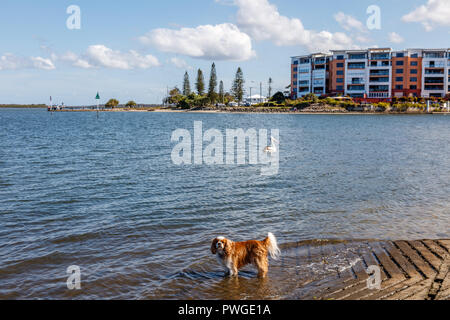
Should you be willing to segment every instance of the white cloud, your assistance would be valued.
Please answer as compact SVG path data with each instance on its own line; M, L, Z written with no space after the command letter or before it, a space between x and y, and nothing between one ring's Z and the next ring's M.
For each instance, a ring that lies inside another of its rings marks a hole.
M80 56L72 52L69 52L57 58L62 61L71 63L73 66L86 69L91 68L97 68L102 67L107 68L127 70L136 69L146 69L160 65L160 64L157 58L151 55L142 55L133 50L123 53L119 51L113 50L103 45L93 45L88 47L85 53Z
M49 59L44 58L40 57L22 57L16 56L10 53L6 53L0 57L0 70L7 70L28 69L32 69L51 70L55 69L53 62Z
M326 51L334 49L346 49L356 48L351 38L346 34L339 32L334 33L327 31L317 31L305 29L301 20L297 18L289 18L280 14L277 7L269 3L268 0L235 0L235 5L238 5L237 22L239 28L250 35L256 40L269 40L279 46L291 46L300 45L305 47L310 51Z
M255 56L255 52L253 51L250 37L246 34L242 32L235 25L228 23L216 25L202 25L195 28L182 28L177 30L160 28L153 30L147 34L139 38L140 42L147 45L152 45L164 52L180 54L195 58L214 60L229 60L242 61L247 60Z
M30 58L34 67L38 69L51 70L55 69L55 67L52 61L49 59L44 58L40 57L32 57Z
M68 63L73 66L86 69L103 67L108 68L127 70L136 69L147 69L155 66L159 66L160 64L157 58L151 55L142 55L133 50L124 53L113 50L103 45L93 45L88 47L85 53L78 55L70 51L62 55L50 52L50 58L36 57L20 57L7 53L0 57L0 70L10 70L30 68L45 70L51 70L55 69L55 62L61 61Z
M109 68L128 70L131 69L147 69L155 66L159 66L159 62L158 59L151 55L147 55L143 56L133 50L126 53L121 53L123 52L113 50L103 45L93 45L88 47L87 51L85 55L87 61L89 61L91 65Z
M450 0L429 0L426 4L420 6L414 10L402 17L402 21L407 22L413 22L422 23L426 31L431 31L435 25L450 26Z
M389 32L389 41L393 43L400 43L404 42L404 38L399 35L399 34L395 32L391 32L390 34Z
M193 68L184 60L176 57L174 57L170 59L170 62L176 67L180 69L187 69L189 70Z
M355 18L342 12L338 12L338 13L334 15L335 20L341 25L341 27L348 31L356 30L357 31L363 32L367 31L367 30L363 23Z
M72 52L68 52L60 57L55 56L57 55L53 55L54 59L59 59L65 62L70 62L73 66L86 69L93 68L95 67L86 60L79 57L79 56Z
M372 39L364 35L363 35L360 34L355 36L356 41L360 43L367 43L372 41Z

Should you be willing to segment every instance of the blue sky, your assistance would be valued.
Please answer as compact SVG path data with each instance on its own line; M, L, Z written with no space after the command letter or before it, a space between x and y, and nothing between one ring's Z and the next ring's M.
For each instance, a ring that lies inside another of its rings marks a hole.
M102 102L114 97L123 102L134 100L140 103L159 103L168 87L181 86L184 72L189 71L193 85L197 68L201 68L208 79L211 62L215 61L219 79L224 81L226 91L230 87L238 65L243 69L247 87L259 87L259 82L263 82L263 95L266 91L268 78L273 77L275 89L282 89L290 83L290 56L342 48L390 47L394 48L449 47L450 15L450 0L358 0L330 1L276 0L196 0L192 1L170 0L163 1L43 0L38 1L2 0L0 16L0 103L46 103L51 94L56 102L63 102L67 105L94 104L96 91L100 91ZM379 6L381 15L381 30L368 30L366 22L369 17L366 11L370 5ZM81 11L81 29L71 30L67 28L66 22L70 15L65 12L70 5L77 5Z

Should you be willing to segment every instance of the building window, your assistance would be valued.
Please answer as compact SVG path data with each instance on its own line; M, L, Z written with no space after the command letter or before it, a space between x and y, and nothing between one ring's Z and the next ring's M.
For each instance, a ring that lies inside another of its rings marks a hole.
M417 82L418 81L417 77L411 77L410 80L410 82Z
M404 69L396 69L396 73L399 74L403 74L404 73Z
M338 78L336 79L337 83L344 83L344 78Z
M418 73L418 69L411 69L410 72L412 74L417 74Z
M396 85L396 89L399 90L403 90L403 85Z
M371 66L376 67L377 65L377 61L371 61Z
M344 91L344 86L340 85L339 84L336 88L336 90L340 91Z
M399 82L403 82L403 77L396 77L396 81Z
M292 70L295 72L299 71L298 70L298 68L296 67Z
M404 65L404 61L400 60L401 61L396 61L396 65L399 66L403 66Z
M411 58L418 58L418 53L415 53L411 55Z
M337 63L337 68L343 68L344 67L344 63Z
M336 58L336 60L344 60L344 56L342 55L338 55Z
M298 60L296 60L295 62L294 60L294 65L298 65Z
M418 61L411 61L410 65L413 66L418 66Z
M412 90L417 90L417 85L411 85L410 88Z
M397 57L399 58L404 57L404 53L397 53L396 56Z
M344 75L344 71L342 70L338 70L337 73L337 75Z

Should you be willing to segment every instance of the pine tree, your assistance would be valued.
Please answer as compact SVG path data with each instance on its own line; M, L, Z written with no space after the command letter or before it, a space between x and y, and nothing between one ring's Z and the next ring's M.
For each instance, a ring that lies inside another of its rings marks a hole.
M216 70L215 63L213 63L211 69L209 85L208 94L208 98L209 98L211 103L213 104L216 102L217 98L216 87L217 89L217 75Z
M186 96L187 96L191 94L191 90L189 76L187 70L184 76L183 91L183 95Z
M273 84L272 78L269 78L268 94L268 96L269 100L272 96L272 82Z
M224 103L224 95L225 97L224 86L223 81L220 81L219 88L219 101L222 103Z
M233 95L235 98L239 103L243 100L244 92L244 86L245 82L244 78L243 73L240 67L239 67L236 73L235 79L233 84L232 91Z
M205 90L205 86L203 73L201 69L198 70L196 86L197 92L200 95L204 95Z

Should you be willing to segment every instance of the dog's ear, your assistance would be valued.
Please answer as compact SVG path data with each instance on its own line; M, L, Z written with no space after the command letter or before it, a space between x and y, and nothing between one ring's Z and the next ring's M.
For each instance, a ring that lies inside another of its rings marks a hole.
M218 240L217 238L213 240L211 247L211 251L214 256L217 252L217 244Z
M232 245L231 241L227 240L225 240L224 243L224 252L226 256L227 254L227 256L231 254L232 250Z

